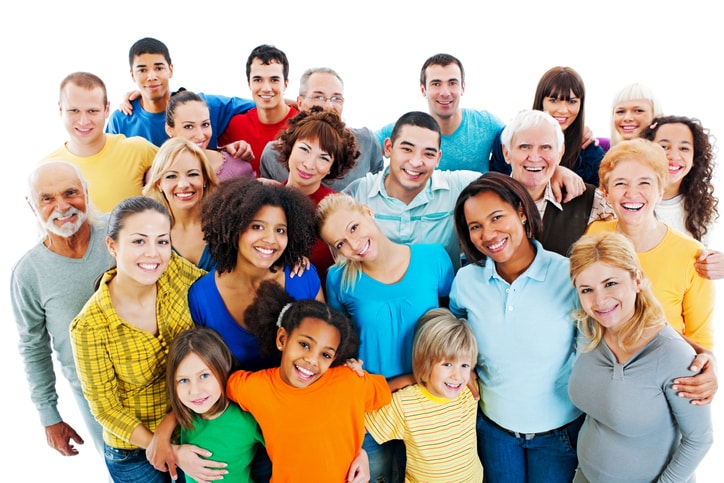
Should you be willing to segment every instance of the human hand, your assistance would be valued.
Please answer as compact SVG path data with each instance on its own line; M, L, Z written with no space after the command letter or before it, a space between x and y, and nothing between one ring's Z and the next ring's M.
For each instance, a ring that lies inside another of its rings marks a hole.
M297 262L290 270L290 278L293 278L295 276L301 277L304 272L308 270L311 264L309 258L303 257L301 261Z
M282 183L278 181L273 179L260 177L261 178L257 178L257 181L261 182L263 184L271 186L277 186L282 184Z
M360 451L353 461L350 467L346 481L349 483L365 483L369 481L370 477L369 461L367 453L364 449L360 449Z
M712 280L718 280L724 278L724 256L721 252L704 249L695 261L695 269L701 277Z
M137 90L127 92L124 98L121 102L118 108L120 111L129 116L133 114L133 108L131 102L141 96L141 92Z
M362 368L363 360L351 358L346 360L344 365L354 371L358 376L362 377L364 376L364 372Z
M251 161L255 159L251 146L247 142L242 140L238 140L219 148L229 153L232 157L240 159L247 161Z
M153 466L157 470L169 473L173 480L177 480L177 464L173 446L169 438L160 436L160 431L156 431L146 449L146 458Z
M77 444L84 444L84 441L72 427L63 421L62 421L53 425L45 426L46 439L49 446L65 456L73 456L79 453L78 449L69 441L72 440Z
M559 165L556 168L550 182L552 191L556 201L565 203L579 196L585 192L586 186L582 178L573 171L565 167ZM563 188L565 188L566 195L563 199Z
M195 445L183 444L183 445L173 445L178 466L184 471L184 473L200 483L207 483L211 481L222 480L224 475L228 474L227 464L223 462L219 462L207 459L211 457L212 453Z
M581 147L582 150L586 148L593 143L593 144L598 145L599 143L598 139L594 136L592 130L588 126L584 126L583 141Z
M691 399L691 404L696 405L706 405L711 403L718 388L716 364L716 360L711 352L703 352L697 355L689 370L693 372L699 372L695 376L679 378L675 379L672 388L678 392L677 396Z

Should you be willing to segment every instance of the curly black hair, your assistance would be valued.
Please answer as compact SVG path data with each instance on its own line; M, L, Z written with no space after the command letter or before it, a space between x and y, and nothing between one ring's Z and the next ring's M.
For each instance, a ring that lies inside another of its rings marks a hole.
M269 185L252 178L237 178L224 181L202 204L202 230L211 256L216 263L218 273L231 272L236 266L239 247L239 237L248 227L256 214L264 206L278 206L284 211L287 221L288 244L282 254L269 270L273 271L284 266L292 266L311 254L311 248L316 239L315 228L315 208L313 202L306 196L297 190L279 185Z
M322 150L333 156L333 161L330 171L323 180L341 179L354 167L360 154L358 142L353 132L346 128L344 123L335 111L326 111L319 106L313 106L310 110L301 112L288 121L287 128L279 134L272 148L279 152L278 161L289 170L289 157L297 140L317 140Z
M659 128L663 125L673 123L686 125L692 134L694 145L694 155L691 169L681 182L680 192L684 199L684 208L686 212L685 227L692 234L694 238L700 241L706 234L711 226L719 217L717 208L718 200L713 194L714 187L712 181L714 174L714 141L708 129L704 128L698 119L681 116L662 116L654 119L653 123L641 133L641 137L653 141Z
M250 331L259 339L260 354L264 357L269 356L277 352L276 339L278 328L277 321L281 316L281 326L289 334L300 325L304 318L313 318L321 320L336 328L340 334L340 343L336 351L336 355L331 367L343 364L348 359L357 357L360 341L352 323L344 314L322 302L312 299L296 301L276 282L268 280L261 283L257 289L255 298L251 305L244 311L244 318ZM289 305L282 315L282 310Z

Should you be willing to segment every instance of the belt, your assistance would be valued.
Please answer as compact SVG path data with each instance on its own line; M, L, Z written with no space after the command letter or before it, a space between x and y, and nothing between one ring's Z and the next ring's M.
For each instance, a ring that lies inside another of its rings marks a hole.
M503 427L499 425L489 418L487 416L483 415L492 425L501 430L516 438L524 439L527 441L531 440L537 437L541 437L543 436L550 435L556 432L564 429L568 426L577 421L581 416L580 416L569 422L557 428L541 432L531 433L527 433L512 431Z

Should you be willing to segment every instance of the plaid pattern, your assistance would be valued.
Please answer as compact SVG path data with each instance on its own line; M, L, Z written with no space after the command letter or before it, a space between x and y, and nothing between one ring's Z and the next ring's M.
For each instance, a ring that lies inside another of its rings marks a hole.
M165 371L169 346L176 334L193 326L188 306L187 290L204 272L174 253L168 267L157 283L156 317L159 335L155 336L122 320L112 306L108 284L116 274L116 268L106 272L100 287L72 322L70 330L75 362L84 393L93 414L103 427L104 442L115 448L128 449L136 448L129 441L132 432L141 423L152 432L167 410Z

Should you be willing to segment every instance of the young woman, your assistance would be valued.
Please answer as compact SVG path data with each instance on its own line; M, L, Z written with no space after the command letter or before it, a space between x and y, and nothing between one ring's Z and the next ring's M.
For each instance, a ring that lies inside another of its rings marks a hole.
M630 140L639 137L643 130L652 124L654 118L663 115L662 107L658 99L650 88L637 82L623 87L615 95L612 104L610 145L614 146L624 140Z
M416 321L428 310L439 306L440 299L448 296L453 274L452 263L444 248L438 244L420 244L406 245L393 242L382 233L375 222L370 209L343 193L328 195L317 207L318 231L320 236L331 248L338 263L329 269L327 277L327 297L331 306L340 310L351 318L361 337L360 356L369 372L386 376L393 391L412 383L412 344ZM380 446L368 435L363 446L368 454L370 462L371 482L382 476L391 481L393 453L401 446L393 441Z
M572 401L587 415L578 440L579 467L574 482L614 482L641 483L655 481L694 482L694 471L713 443L710 406L696 407L678 395L670 383L690 365L695 356L694 350L667 322L661 306L655 298L632 245L625 236L615 232L583 237L574 245L570 259L570 275L580 298L582 309L576 313L578 325L587 341L576 361L569 382L569 391Z
M164 206L147 196L126 198L113 209L109 220L106 243L109 251L116 261L116 267L103 274L99 288L71 324L70 331L75 361L84 394L95 417L103 427L106 466L115 482L171 482L169 474L155 469L147 460L144 451L152 440L156 427L166 412L168 404L165 374L168 349L176 335L193 326L187 300L188 289L204 272L171 250L171 218Z
M668 171L668 183L664 189L663 199L656 207L655 211L658 218L673 228L688 234L706 245L712 231L714 222L718 217L718 199L713 195L714 147L708 130L704 128L699 120L682 116L657 117L641 136L663 147L669 162Z
M668 183L668 161L664 152L659 145L645 139L637 138L629 141L622 141L610 149L602 161L600 170L601 186L604 195L616 214L616 220L594 222L586 229L588 234L615 231L623 234L632 241L647 277L652 281L654 294L664 308L667 320L676 330L701 347L711 349L713 342L713 330L714 286L713 282L698 275L693 263L704 249L703 245L688 236L670 228L656 217L655 208L662 198L665 187Z
M576 295L570 283L568 259L543 248L538 240L542 230L541 218L529 193L521 183L504 174L488 172L464 189L457 200L454 213L456 229L469 264L460 269L455 278L450 295L450 309L456 316L466 318L476 336L478 347L477 372L480 389L481 416L477 422L478 450L487 480L500 483L571 482L577 465L575 449L578 431L583 421L582 413L574 406L567 394L567 383L574 360L576 331L570 314L576 306Z
M173 222L171 233L174 251L204 270L209 271L215 267L207 247L201 227L201 203L219 184L203 150L189 140L173 136L163 143L156 155L148 176L148 181L143 190L143 194L155 199L165 205L171 214Z
M290 172L285 185L297 189L306 195L317 205L323 199L335 191L321 183L331 180L339 179L353 168L360 153L354 133L345 127L338 114L333 111L325 111L315 106L309 111L302 111L289 121L287 129L281 132L273 149L279 152L279 161ZM327 269L334 263L330 248L318 237L312 249L310 260L317 270L323 285L326 280Z
M249 160L253 158L249 145L244 141L238 141L222 148L219 150L207 149L212 135L212 128L209 109L205 101L196 93L186 90L181 90L172 96L169 100L166 111L166 122L165 129L169 137L181 137L189 140L194 143L205 152L213 171L220 181L238 177L256 177Z

